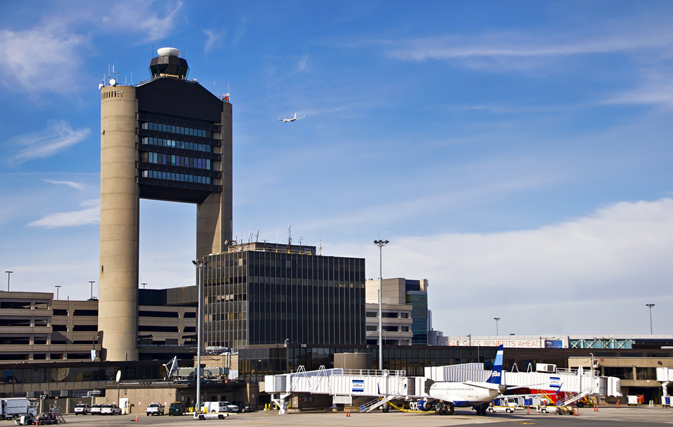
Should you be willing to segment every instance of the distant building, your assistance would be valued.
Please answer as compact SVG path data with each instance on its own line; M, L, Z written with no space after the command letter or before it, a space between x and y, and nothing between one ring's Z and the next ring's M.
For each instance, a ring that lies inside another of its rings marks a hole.
M99 301L53 300L53 293L37 292L0 292L0 361L29 362L52 361L92 361L92 349L96 360L100 360L101 345L98 332L98 321ZM195 351L196 339L196 326L195 287L158 290L139 290L138 327L136 340L142 359L162 359L179 355L185 359L191 359Z
M307 345L365 345L365 259L316 255L316 247L307 246L256 242L229 246L227 251L205 257L204 278L204 342L206 347L230 347L236 349L248 346L292 343Z
M415 280L400 278L382 279L382 316L384 343L394 345L396 340L398 345L428 345L429 318L428 301L428 283L427 279ZM378 340L378 301L379 279L371 279L366 281L367 321L367 344L376 344ZM409 319L405 316L410 316L412 322L394 319ZM399 307L406 306L408 311ZM410 326L410 330L405 329Z

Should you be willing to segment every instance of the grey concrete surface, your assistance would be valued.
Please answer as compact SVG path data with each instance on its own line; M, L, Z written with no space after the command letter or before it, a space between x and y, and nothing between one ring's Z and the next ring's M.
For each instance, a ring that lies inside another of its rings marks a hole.
M134 416L80 416L68 415L66 419L68 424L87 426L91 425L100 426L180 426L184 425L207 426L217 425L234 426L337 426L360 427L387 427L398 426L429 427L471 425L528 425L551 426L569 425L594 426L645 426L667 424L673 424L673 408L623 407L618 409L613 408L600 408L597 413L591 408L583 408L579 410L579 416L547 414L539 414L533 411L527 414L525 410L519 410L513 414L499 413L482 416L474 415L474 411L464 410L457 410L454 416L442 416L425 413L374 413L364 414L352 412L348 417L345 412L331 413L291 413L279 416L276 411L235 414L224 420L212 420L198 421L187 415L179 417L139 415L137 424ZM9 421L0 425L11 425Z

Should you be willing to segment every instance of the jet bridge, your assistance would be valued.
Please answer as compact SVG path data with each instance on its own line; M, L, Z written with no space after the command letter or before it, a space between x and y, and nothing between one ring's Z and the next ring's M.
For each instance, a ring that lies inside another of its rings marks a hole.
M349 370L340 368L330 369L321 369L314 371L304 371L301 366L298 372L265 377L265 392L272 394L272 401L278 405L281 414L286 412L289 397L294 393L328 394L333 397L333 403L351 405L354 397L397 397L404 398L408 396L409 382L405 371L385 370Z
M305 371L302 366L296 373L265 376L265 392L271 394L273 402L277 404L281 414L286 412L290 396L294 393L324 394L331 395L334 404L353 405L353 398L362 397L377 398L365 405L365 411L369 411L383 405L392 399L418 399L429 398L427 391L433 382L445 382L486 381L492 371L485 370L482 363L465 364L436 367L425 367L425 377L406 377L406 371L380 370L348 370L340 368ZM525 388L541 390L548 390L552 393L559 392L575 393L575 400L588 395L621 396L619 378L598 376L594 370L567 370L554 368L553 372L503 372L502 384L510 388ZM565 404L572 403L569 399Z

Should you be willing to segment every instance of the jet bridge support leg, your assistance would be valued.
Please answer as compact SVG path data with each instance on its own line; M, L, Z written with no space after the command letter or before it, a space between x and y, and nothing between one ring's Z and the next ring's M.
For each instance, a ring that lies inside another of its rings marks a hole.
M279 409L279 415L283 415L286 414L288 405L289 403L289 398L291 395L291 393L280 393L279 397L277 398L276 399L276 394L272 394L271 399L271 401L277 405Z

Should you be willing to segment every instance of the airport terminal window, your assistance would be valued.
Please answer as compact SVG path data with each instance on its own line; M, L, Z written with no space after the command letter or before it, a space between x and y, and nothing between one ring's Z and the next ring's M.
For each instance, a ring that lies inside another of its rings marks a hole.
M637 380L656 380L656 369L654 368L638 367L637 366L636 371Z

